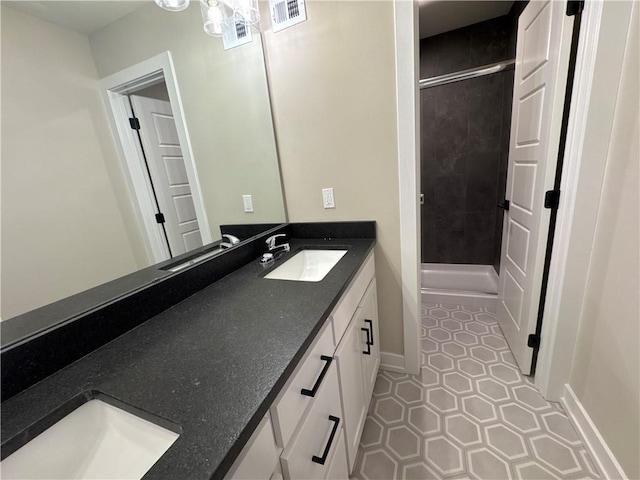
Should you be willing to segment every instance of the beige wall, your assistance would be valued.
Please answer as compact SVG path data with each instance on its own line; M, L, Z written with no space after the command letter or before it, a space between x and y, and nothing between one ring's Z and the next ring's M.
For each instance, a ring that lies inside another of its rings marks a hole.
M141 90L138 90L134 93L138 96L166 101L169 102L170 100L166 85L164 82L158 84L147 87Z
M639 248L640 198L639 99L640 68L639 25L640 5L633 6L632 25L625 55L611 139L606 157L606 168L593 248L590 262L580 326L571 376L570 385L629 478L640 479L640 263ZM626 8L621 5L612 8Z
M105 77L168 50L172 55L189 133L213 240L220 238L219 225L227 223L285 222L285 216L260 37L256 35L251 43L224 52L221 39L213 38L203 33L200 7L196 1L187 10L180 12L166 12L152 3L127 15L89 37L99 78ZM243 213L242 194L253 194L254 213Z
M97 76L87 37L1 6L2 111L2 167L2 319L9 318L131 272L142 266L136 260L136 254L145 254L131 245L141 245L138 232L127 230L116 190L124 187L122 179L112 178L107 165L118 162L98 89Z
M375 220L377 224L378 244L375 251L377 275L382 351L401 354L403 350L396 115L394 17L392 1L350 2L312 1L306 3L309 21L275 34L270 30L264 34L269 68L273 107L289 221ZM336 209L323 209L321 191L323 187L334 187Z

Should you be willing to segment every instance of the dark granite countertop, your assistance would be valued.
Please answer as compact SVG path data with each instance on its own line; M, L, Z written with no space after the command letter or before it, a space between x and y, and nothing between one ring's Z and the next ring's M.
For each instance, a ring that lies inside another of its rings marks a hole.
M92 392L100 392L131 408L165 420L181 429L179 438L149 471L144 479L222 478L246 443L374 245L375 239L291 239L292 252L277 260L277 266L303 246L348 247L349 251L321 282L301 282L263 279L266 270L255 260L88 355L2 403L1 428L3 444L79 396Z

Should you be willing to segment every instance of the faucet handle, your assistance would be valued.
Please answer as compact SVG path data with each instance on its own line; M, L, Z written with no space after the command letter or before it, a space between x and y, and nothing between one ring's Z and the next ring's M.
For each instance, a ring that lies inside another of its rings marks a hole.
M265 242L270 250L275 248L276 246L276 241L278 237L286 237L286 234L277 234L267 238Z
M236 245L236 244L240 243L240 239L237 237L233 235L229 234L224 234L223 233L222 238L226 238L232 245Z

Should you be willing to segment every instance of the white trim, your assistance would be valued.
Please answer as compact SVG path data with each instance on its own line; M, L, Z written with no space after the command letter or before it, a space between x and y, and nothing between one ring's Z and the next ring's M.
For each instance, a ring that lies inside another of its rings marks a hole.
M605 157L611 132L598 127L598 145L589 144L589 136L594 134L593 119L597 117L600 126L613 124L618 87L623 58L613 59L609 52L619 50L608 44L626 41L626 35L620 25L618 38L608 38L606 47L600 44L604 41L600 37L604 4L602 0L594 0L585 4L580 35L562 178L560 202L553 248L541 336L541 346L536 369L535 384L544 398L557 402L563 394L565 384L569 383L582 309L600 198L600 189L604 176L605 163L600 160L602 151L597 152L593 149L604 149ZM599 95L594 97L592 90L596 65L602 62L598 56L607 55L608 59L606 72L601 66L598 81ZM624 43L618 46L620 52L624 52ZM585 144L590 145L588 151L584 151ZM602 91L605 87L609 89L605 95ZM608 25L609 30L615 27Z
M405 0L394 0L395 44L396 56L397 115L399 196L402 295L403 309L404 357L406 373L418 374L420 370L420 266L418 241L420 229L418 183L420 178L418 161L419 143L418 87L418 55L417 2Z
M155 83L160 79L164 79L172 108L192 195L203 244L211 243L212 239L192 148L172 59L170 52L167 51L109 76L101 80L102 95L108 112L109 121L115 138L121 140L115 142L120 155L130 191L138 221L143 228L149 260L155 263L168 259L168 252L164 238L154 219L155 211L153 197L147 176L142 166L143 162L138 144L126 120L129 116L124 94L133 87L138 88Z
M627 479L623 470L602 436L568 383L565 387L564 394L561 399L562 404L567 415L588 451L595 462L597 467L600 471L602 478L611 479Z
M562 175L561 195L554 240L552 260L550 267L543 326L541 336L544 340L541 345L536 367L535 385L547 400L558 400L561 390L551 388L552 376L561 377L557 386L565 385L569 380L578 327L578 318L565 318L565 323L570 321L576 325L567 325L569 338L564 340L561 351L564 358L554 358L553 352L558 337L559 312L565 274L569 252L571 228L576 205L575 203L587 123L586 119L589 107L589 102L595 65L602 7L602 1L588 2L583 14L574 79L574 88L567 134L565 156ZM560 371L560 364L564 365L562 375L558 375Z
M380 369L382 370L401 373L406 373L405 366L405 356L386 352L380 352Z

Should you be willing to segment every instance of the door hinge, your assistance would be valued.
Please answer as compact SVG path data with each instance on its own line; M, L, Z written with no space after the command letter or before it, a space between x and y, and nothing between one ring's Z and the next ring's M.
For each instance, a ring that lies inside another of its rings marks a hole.
M504 200L504 202L496 205L497 207L506 210L504 211L508 211L510 208L510 201L508 200Z
M140 123L138 118L132 117L134 118L129 118L129 122L132 129L136 130L140 130Z
M538 335L534 334L530 334L528 337L527 342L527 346L531 348L535 348L539 347L540 341L540 339Z
M558 209L559 205L560 195L560 190L550 190L545 193L544 207L548 209Z
M584 10L585 2L585 0L568 0L567 3L566 15L569 16L574 16L580 13Z
M161 213L159 213L155 215L156 222L159 224L161 224L165 223L165 218L163 214Z

